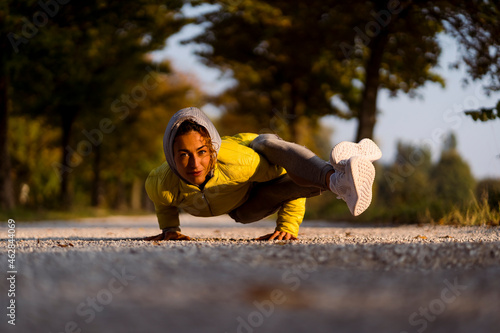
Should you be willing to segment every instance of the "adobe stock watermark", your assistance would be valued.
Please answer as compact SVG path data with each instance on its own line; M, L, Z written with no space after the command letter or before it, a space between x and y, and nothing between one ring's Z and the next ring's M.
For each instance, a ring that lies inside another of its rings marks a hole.
M89 324L95 319L98 313L103 311L107 305L111 303L116 295L122 292L129 284L129 282L134 280L137 277L127 272L123 267L120 272L114 269L111 270L112 277L108 282L106 287L99 290L94 297L87 297L85 300L78 304L75 310L76 314L81 317L84 323ZM80 324L75 321L67 321L62 330L55 333L82 333L81 322Z
M286 292L298 290L304 280L308 279L312 273L318 269L318 261L314 258L310 258L288 269L282 274L281 279L284 287L272 289L269 294L268 298L260 301L256 300L252 303L255 310L252 311L245 316L238 316L236 319L237 324L236 333L253 333L257 329L263 325L266 319L272 316L279 305L284 304L287 300Z
M340 42L339 46L346 59L350 59L351 57L356 51L361 49L360 43L367 46L373 38L379 35L383 29L389 25L393 17L398 14L404 9L401 5L400 1L396 0L392 0L387 3L387 9L376 12L373 9L370 13L374 19L365 24L364 31L359 27L354 27L353 29L356 33L353 42L354 45L344 42Z
M20 31L20 35L13 32L8 33L7 37L15 53L19 53L20 49L19 48L22 44L26 44L39 33L39 30L48 24L49 18L54 18L59 12L62 5L68 4L71 0L49 0L45 2L43 0L39 0L38 4L41 10L35 12L32 17L32 21L25 17L20 20L24 23Z
M477 86L472 95L468 95L459 103L455 103L442 112L442 119L448 126L445 128L441 127L437 127L433 129L430 137L416 141L416 146L421 148L411 153L407 160L401 157L400 164L395 172L389 171L384 172L384 177L389 186L391 192L395 192L397 183L403 183L409 177L414 174L418 168L425 160L425 151L427 148L429 152L438 151L440 146L445 140L449 132L458 130L462 126L463 122L466 117L464 111L468 109L476 109L480 108L481 104L487 97L481 93L482 87Z
M71 173L75 167L79 166L83 162L84 158L91 154L94 148L102 144L105 134L110 134L116 129L116 125L111 118L104 117L99 122L98 126L90 130L84 129L81 133L86 137L76 144L76 149L68 145L63 149L67 152L65 163L53 162L52 166L54 170L58 175L61 182L63 173ZM125 93L111 103L110 108L111 112L117 115L120 122L126 119L129 115L130 111L138 107L143 100L147 97L148 93L157 88L159 85L167 79L160 77L158 65L156 70L148 66L144 69L148 72L143 78L141 83L134 86L126 95Z
M12 219L8 219L7 224L8 228L7 235L7 248L8 248L6 257L7 261L7 276L8 286L7 293L8 301L7 312L6 314L8 319L7 320L8 324L15 326L16 324L16 281L17 275L16 252L17 243L16 238L16 221Z
M456 301L463 291L467 289L467 285L459 285L456 277L452 283L446 279L442 282L445 286L441 291L440 296L430 301L427 306L419 307L418 311L412 313L409 317L409 324L416 329L416 332L423 333L428 328L429 324L435 321L439 315L441 315L447 308L451 304ZM402 331L399 333L410 333L407 331Z

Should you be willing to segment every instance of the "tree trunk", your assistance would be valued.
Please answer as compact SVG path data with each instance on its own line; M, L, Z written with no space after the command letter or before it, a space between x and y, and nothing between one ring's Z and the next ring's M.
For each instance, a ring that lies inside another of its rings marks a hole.
M2 54L0 57L0 208L5 209L12 209L14 206L14 196L13 185L11 177L11 168L10 157L8 151L8 75L6 66L7 58L6 54L8 51L7 39L3 35L0 41L0 49L2 50ZM0 16L0 31L5 31L5 18Z
M115 200L113 206L114 209L119 210L125 210L128 208L127 205L126 196L125 192L126 192L125 186L121 179L121 177L119 177L116 182L116 193Z
M387 31L384 30L372 39L368 46L370 50L370 56L365 68L366 76L360 109L358 116L358 127L356 137L356 142L358 142L364 138L373 138L375 124L376 124L377 99L380 80L379 72L385 47L388 40L388 36Z
M64 110L59 112L61 116L62 134L61 147L63 152L61 164L68 168L61 173L60 203L62 208L66 209L70 208L72 201L72 196L69 192L69 174L73 169L77 163L71 163L72 159L73 149L67 149L70 143L72 128L74 121L76 117L76 112L73 112L66 110L66 113Z
M99 207L101 203L101 189L100 168L101 152L100 145L96 145L94 148L93 178L91 194L91 207Z
M3 67L0 71L0 205L2 209L12 209L14 206L14 196L13 185L11 177L11 169L10 156L8 150L8 112L7 89L7 79L3 64L0 65Z
M131 202L131 206L132 210L137 211L141 209L142 207L142 194L144 185L142 180L140 178L136 177L135 177L132 185Z

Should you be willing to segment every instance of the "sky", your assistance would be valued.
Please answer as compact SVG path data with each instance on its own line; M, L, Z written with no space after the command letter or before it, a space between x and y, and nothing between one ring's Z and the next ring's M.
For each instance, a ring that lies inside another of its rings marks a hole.
M456 43L449 37L442 35L440 41L442 52L438 67L433 70L446 80L446 87L442 88L439 84L428 83L417 91L421 98L410 98L403 93L392 99L384 89L379 91L377 106L379 112L373 137L383 152L382 163L390 163L395 159L397 141L419 145L425 145L431 149L434 160L438 160L444 136L451 131L456 134L459 154L470 164L473 175L478 179L491 177L500 178L500 119L484 122L474 121L462 111L482 107L493 107L500 98L500 92L486 97L483 91L481 82L474 82L464 87L463 80L466 75L464 69L455 70L449 69L449 64L455 61L459 56ZM221 77L220 71L204 66L193 53L197 47L192 45L180 45L181 41L203 32L203 28L193 25L188 25L175 35L169 38L164 49L154 52L153 56L156 61L169 59L175 69L195 75L200 82L203 90L210 94L217 94L236 82L229 77ZM342 141L354 141L357 124L356 120L343 120L329 115L322 119L322 124L333 128L334 132L330 140L333 145ZM202 109L209 114L216 115L218 111L212 105ZM194 15L197 11L188 11L188 15Z

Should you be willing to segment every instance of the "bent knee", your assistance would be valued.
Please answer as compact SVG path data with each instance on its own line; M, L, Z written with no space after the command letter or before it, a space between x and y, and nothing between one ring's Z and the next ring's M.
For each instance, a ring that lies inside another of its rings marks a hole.
M280 141L282 140L279 136L275 134L268 133L266 134L261 134L256 137L250 144L249 147L253 149L258 152L262 152L264 151L266 146L272 142Z

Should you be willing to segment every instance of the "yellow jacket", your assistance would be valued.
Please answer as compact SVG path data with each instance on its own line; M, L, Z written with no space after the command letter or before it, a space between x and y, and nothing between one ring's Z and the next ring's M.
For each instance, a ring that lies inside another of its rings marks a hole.
M204 217L220 215L228 213L242 204L247 198L252 182L265 182L276 178L286 173L283 168L272 164L248 146L258 134L245 133L229 137L223 137L220 149L218 154L213 176L206 184L203 190L196 186L187 183L176 175L166 162L157 168L151 171L146 181L146 190L155 207L160 229L179 226L179 208L192 215ZM278 212L277 225L276 230L288 232L296 237L305 212L305 198L301 198L285 203Z

